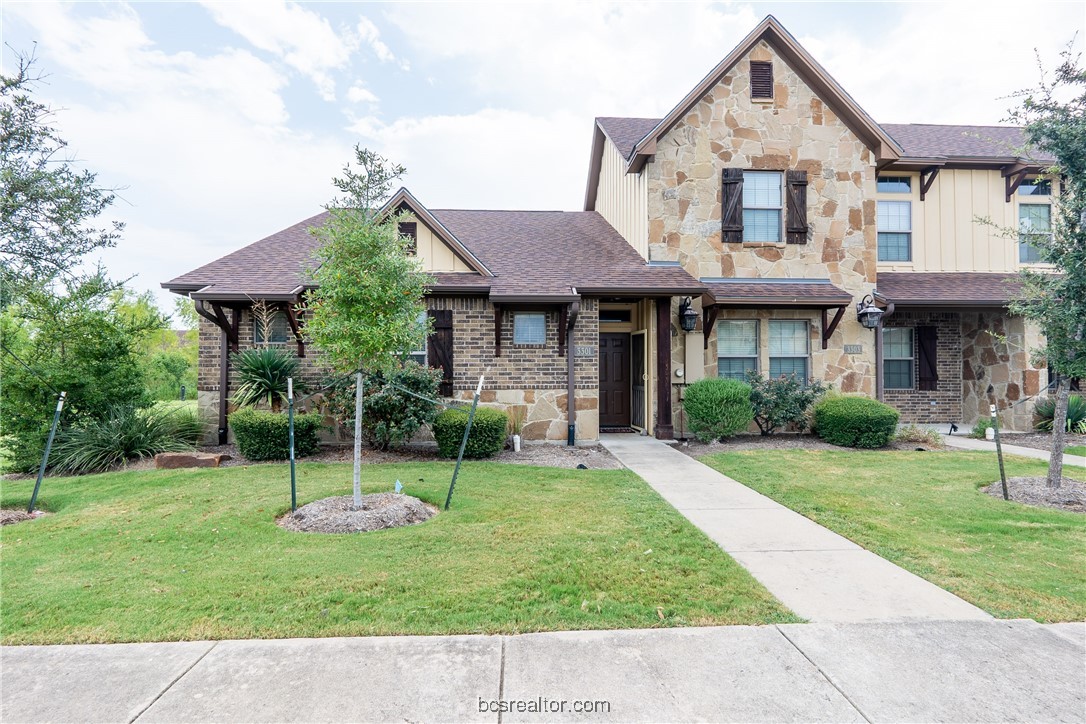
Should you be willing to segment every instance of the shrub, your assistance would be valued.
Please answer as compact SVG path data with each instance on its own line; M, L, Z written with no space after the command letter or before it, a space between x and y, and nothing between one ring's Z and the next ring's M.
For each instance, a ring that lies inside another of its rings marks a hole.
M229 423L234 433L238 448L242 455L250 460L283 460L289 458L289 425L288 414L244 408L230 415ZM295 429L295 456L300 457L312 454L319 450L319 433L322 427L322 417L317 414L298 413L294 415Z
M1086 434L1086 400L1080 395L1071 395L1068 399L1067 422L1066 431ZM1036 400L1034 414L1036 419L1035 428L1040 431L1051 432L1053 427L1056 400L1052 397L1047 397Z
M915 424L909 424L899 429L895 434L893 439L898 442L919 444L923 444L942 447L942 439L940 434L936 430L921 427Z
M189 408L157 407L142 409L129 405L114 406L102 419L88 419L59 436L54 448L52 457L54 470L61 473L80 474L99 472L115 467L133 459L152 457L158 453L193 449L203 435L204 425L196 410Z
M753 410L751 404L751 386L739 380L723 378L706 378L693 383L686 389L683 407L690 421L690 428L697 439L703 442L711 442L737 433L746 429L753 419Z
M814 408L815 425L819 436L828 443L849 447L878 448L886 446L894 436L900 415L896 409L879 401L863 397L843 396L821 400Z
M236 371L239 384L231 399L239 407L266 403L275 411L279 410L287 394L287 379L296 376L298 365L297 358L283 349L271 348L252 348L232 356L232 363ZM301 383L295 379L294 389L297 393L302 389Z
M808 385L794 375L767 378L757 372L747 372L747 380L751 387L750 396L754 420L763 436L771 435L778 429L791 425L801 432L808 427L807 411L813 403L827 391L827 386L820 381L814 380Z
M476 459L490 457L502 450L505 442L508 418L504 412L490 408L477 408L465 450L464 457ZM468 418L468 411L459 409L449 409L438 415L433 424L433 432L438 445L439 453L442 457L451 458L457 457Z
M374 449L386 450L410 441L422 425L432 422L438 411L438 403L431 401L437 396L440 383L440 372L409 361L391 373L372 372L363 376L363 436ZM327 410L340 424L349 429L354 424L355 392L354 377L337 376L326 381L325 405Z
M986 430L994 426L993 421L987 417L978 419L968 436L975 439L986 439Z

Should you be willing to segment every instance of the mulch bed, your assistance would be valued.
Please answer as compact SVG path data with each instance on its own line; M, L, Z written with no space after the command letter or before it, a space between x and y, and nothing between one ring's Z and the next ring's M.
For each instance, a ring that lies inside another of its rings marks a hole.
M1086 514L1086 483L1063 476L1060 488L1047 488L1045 477L1014 477L1007 479L1009 498L1016 502L1034 506L1052 508ZM981 489L986 493L994 497L1002 498L1002 486L999 480Z
M42 517L48 513L41 510L36 510L32 513L28 513L22 509L0 509L0 526L4 526L35 519Z
M767 436L755 435L740 435L721 441L707 443L691 440L675 444L675 449L695 458L711 454L752 450L801 449L842 451L857 449L837 446L823 441L819 438L809 434L781 433ZM893 442L880 450L931 451L939 451L945 448L925 443Z
M1051 451L1051 433L1013 433L1001 432L1001 442L1008 445L1014 445L1047 451ZM1068 434L1065 437L1065 446L1071 446L1086 445L1086 435Z
M436 508L414 497L397 493L377 493L362 496L362 506L355 510L353 496L337 496L314 501L280 517L277 522L285 529L297 532L335 534L365 532L412 525L427 521L439 512Z

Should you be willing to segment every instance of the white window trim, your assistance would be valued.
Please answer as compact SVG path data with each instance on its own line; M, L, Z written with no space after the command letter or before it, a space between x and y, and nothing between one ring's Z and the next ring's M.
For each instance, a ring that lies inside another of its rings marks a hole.
M784 198L786 191L785 185L786 181L784 171L772 170L764 170L744 169L744 188L747 174L776 174L779 179L780 197L776 206L747 206L744 199L740 197L741 212L748 210L776 210L778 217L778 240L747 240L746 235L746 223L744 226L742 244L785 244ZM764 99L771 103L773 99Z
M893 357L883 354L883 379L884 389L891 390L915 390L917 386L916 383L916 371L917 367L916 358L917 354L916 331L914 327L883 327L884 340L882 340L884 351L887 347L885 336L890 330L908 330L910 339L910 344L911 354L907 357ZM886 382L886 363L892 361L907 361L909 364L910 375L909 376L909 386L905 387L895 387L889 386Z
M718 320L716 332L717 336L717 373L719 377L719 361L722 359L732 359L753 360L753 368L756 373L761 371L760 359L761 324L759 319L753 318L737 318L733 319ZM721 336L720 332L721 326L730 322L753 322L755 334L755 347L753 355L721 355L719 348Z
M1046 234L1034 233L1033 236L1039 236L1043 235L1051 238L1052 234L1052 216L1053 206L1051 200L1051 196L1046 197L1042 196L1028 196L1019 198L1018 210L1019 232L1017 254L1018 264L1044 264L1042 260L1028 261L1021 261L1021 255L1022 247L1031 243L1022 239L1021 222L1022 207L1041 206L1049 208L1049 230ZM1047 199L1045 202L1039 199Z
M876 200L876 249L877 263L888 264L899 264L912 263L914 255L913 240L913 202L911 197L907 200L900 198L881 198ZM908 231L896 230L883 230L879 223L879 205L883 203L904 203L909 205L909 227ZM889 234L905 234L908 238L908 254L906 259L898 259L892 260L879 258L881 246L879 242L879 236L884 233ZM904 192L900 194L890 194L894 196L904 196Z
M514 346L542 347L546 346L547 334L547 314L544 312L513 312L513 342ZM536 317L543 317L543 338L540 342L532 341L525 342L517 340L517 319L523 317L529 316Z
M774 359L804 359L806 372L805 377L802 381L805 385L812 376L811 357L811 344L810 340L811 326L810 320L804 319L769 319L767 331L770 335L767 339L767 349L769 365L768 371L772 369L772 363ZM774 355L768 350L771 343L771 328L774 322L798 322L804 325L805 333L804 337L806 353L802 355Z

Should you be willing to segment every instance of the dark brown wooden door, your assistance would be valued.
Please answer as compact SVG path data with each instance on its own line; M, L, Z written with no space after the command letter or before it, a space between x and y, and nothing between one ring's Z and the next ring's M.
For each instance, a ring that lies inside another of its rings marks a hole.
M599 352L599 373L600 423L601 427L625 427L631 425L631 378L630 333L605 333L600 335Z

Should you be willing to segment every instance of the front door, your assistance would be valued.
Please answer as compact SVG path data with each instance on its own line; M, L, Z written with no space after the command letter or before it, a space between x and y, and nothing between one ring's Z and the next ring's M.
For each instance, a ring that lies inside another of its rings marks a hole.
M631 423L631 362L630 349L631 335L627 333L601 333L599 347L599 365L600 427L628 427Z

